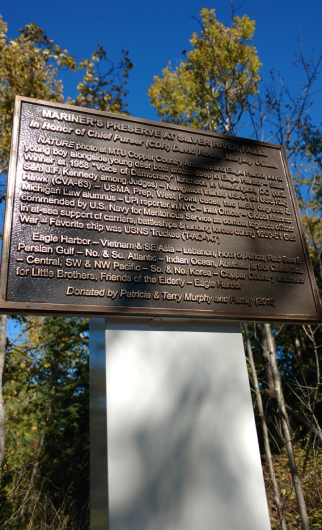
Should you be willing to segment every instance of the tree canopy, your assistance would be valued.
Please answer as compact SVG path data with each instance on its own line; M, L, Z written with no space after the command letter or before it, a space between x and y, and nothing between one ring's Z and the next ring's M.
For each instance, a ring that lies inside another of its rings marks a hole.
M162 71L162 76L154 76L154 82L148 92L152 104L156 109L160 117L165 121L218 132L235 133L237 125L250 107L252 98L257 92L260 79L259 72L261 65L255 47L251 44L255 30L255 22L245 15L243 17L233 16L231 27L227 27L216 19L215 10L203 8L200 14L201 20L201 29L200 34L194 33L190 41L193 50L184 53L185 59L173 70L170 64Z
M65 102L76 105L119 113L127 113L127 104L124 100L128 92L126 85L129 73L133 66L128 56L128 52L122 50L122 58L116 65L109 60L103 47L99 46L92 54L90 58L78 61L52 40L48 38L45 32L33 23L20 30L20 37L11 40L7 36L7 25L0 16L0 174L7 170L10 147L14 96L19 95L48 101ZM58 78L59 72L68 70L72 73L83 72L83 77L76 87L77 94L75 98L64 97L62 81Z

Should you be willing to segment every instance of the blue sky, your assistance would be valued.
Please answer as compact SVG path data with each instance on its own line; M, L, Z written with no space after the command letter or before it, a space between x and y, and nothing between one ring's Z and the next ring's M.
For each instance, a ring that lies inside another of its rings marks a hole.
M159 74L170 60L175 67L182 57L182 51L189 48L189 39L194 31L199 29L197 18L202 7L215 8L219 20L228 25L230 21L231 9L230 0L213 0L212 2L195 0L165 0L161 1L145 0L55 0L55 2L45 2L41 0L17 0L13 3L3 2L0 11L9 28L9 37L17 37L19 28L32 21L43 28L52 39L63 48L67 48L72 55L85 59L100 44L106 49L110 59L116 62L121 58L121 49L128 50L135 67L130 74L129 85L130 94L128 100L131 115L147 119L159 119L148 100L147 91L153 80L153 76ZM254 43L263 64L262 76L267 79L271 69L275 68L282 73L287 83L293 89L301 82L300 73L292 64L297 50L297 42L299 34L304 55L309 56L313 49L317 58L322 51L322 0L271 0L267 2L256 0L244 0L244 2L235 2L236 11L241 17L244 13L256 21L256 31ZM322 120L322 94L317 94L314 117L318 125ZM74 94L75 81L64 78L65 96ZM318 84L322 84L322 77Z

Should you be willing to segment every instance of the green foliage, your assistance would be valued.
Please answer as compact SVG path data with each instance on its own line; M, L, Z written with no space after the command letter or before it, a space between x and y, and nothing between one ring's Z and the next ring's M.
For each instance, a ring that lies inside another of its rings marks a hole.
M7 529L65 528L61 523L69 521L66 528L77 529L88 528L89 473L89 400L88 377L88 321L84 319L56 317L43 318L37 317L28 317L23 324L24 334L19 344L9 346L7 356L7 368L5 373L4 396L6 404L6 454L1 473L0 502L0 527L5 524Z
M293 179L300 208L302 215L302 221L309 248L310 255L317 282L321 291L322 288L322 225L321 221L322 207L322 143L321 132L318 127L313 127L312 123L308 120L305 127L301 128L297 147L297 151L300 152L300 160L294 163L294 175Z
M321 505L322 489L322 453L312 443L311 437L307 436L305 440L305 444L298 443L294 444L294 448L296 461L298 467L301 472L304 495L307 507L309 520L311 528L322 528L322 509ZM280 453L274 457L277 480L280 489L288 530L302 530L302 525L298 513L298 509L291 475L289 469L288 458L284 447ZM264 457L264 463L263 468L271 520L272 530L280 530L279 519L276 510L272 488L269 476L267 463Z
M63 84L57 77L58 71L68 71L72 73L83 72L83 78L77 87L77 95L75 100L68 98L66 102L71 104L119 113L126 113L127 104L123 101L128 92L126 87L129 73L133 66L128 57L128 52L122 50L123 58L116 66L108 60L105 50L99 45L90 58L78 62L65 50L48 38L44 31L33 23L25 27L18 38L10 40L7 36L7 26L0 16L0 174L7 171L10 146L14 97L18 95L51 101L63 102Z
M200 14L202 23L201 35L194 33L190 41L193 49L189 53L184 52L186 58L174 71L169 64L162 72L162 77L154 76L154 82L148 92L152 104L156 109L160 117L169 122L204 129L229 133L234 132L237 124L243 115L249 108L252 96L256 94L258 89L260 62L255 48L251 44L255 29L255 22L251 20L245 15L241 18L237 16L234 17L230 28L217 21L214 9L203 8Z

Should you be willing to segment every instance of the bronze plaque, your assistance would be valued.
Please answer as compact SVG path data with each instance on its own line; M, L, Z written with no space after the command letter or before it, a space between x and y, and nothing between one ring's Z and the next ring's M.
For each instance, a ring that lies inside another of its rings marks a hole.
M0 305L3 311L14 313L163 316L233 319L240 321L261 321L317 322L321 320L321 310L284 149L280 146L75 107L18 97L16 101L3 250Z

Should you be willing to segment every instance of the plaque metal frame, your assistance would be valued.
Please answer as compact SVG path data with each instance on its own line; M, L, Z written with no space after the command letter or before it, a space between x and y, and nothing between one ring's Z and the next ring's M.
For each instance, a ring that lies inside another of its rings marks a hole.
M290 173L287 162L285 150L282 146L233 137L177 126L119 115L62 104L47 102L17 96L14 113L13 128L10 161L8 176L8 186L2 254L0 298L0 310L9 314L35 314L50 315L55 314L66 315L118 317L124 320L133 320L134 317L147 318L163 317L200 320L219 319L223 320L308 323L320 322L322 318L322 311L315 279L306 244ZM34 302L32 298L24 301L8 300L7 293L10 257L12 250L13 217L15 202L16 182L22 108L23 103L41 106L51 109L92 116L127 124L133 127L138 124L164 131L177 132L184 134L198 134L204 137L216 138L223 141L240 142L255 147L279 150L286 182L286 188L289 192L289 197L294 209L294 222L297 226L297 232L304 262L303 265L307 275L306 295L312 301L311 305L315 309L309 312L283 312L274 309L265 311L260 307L254 307L251 311L243 312L243 306L229 310L201 308L195 306L191 309L170 307L147 307L135 305L135 301L122 305L112 305L85 304L79 299L74 303L51 303L50 294L45 302Z

